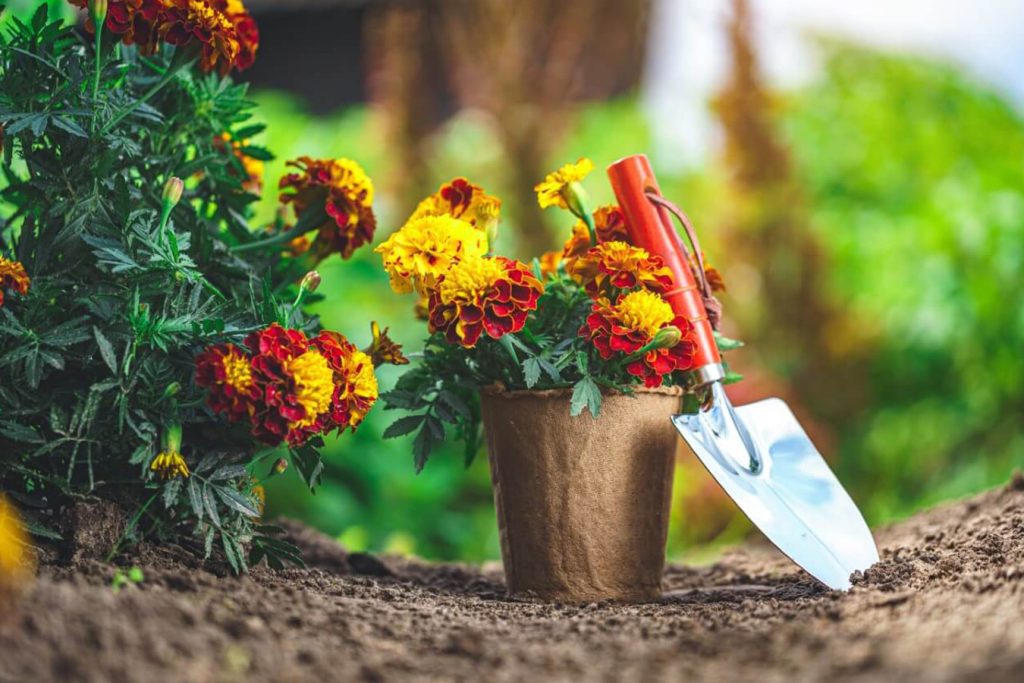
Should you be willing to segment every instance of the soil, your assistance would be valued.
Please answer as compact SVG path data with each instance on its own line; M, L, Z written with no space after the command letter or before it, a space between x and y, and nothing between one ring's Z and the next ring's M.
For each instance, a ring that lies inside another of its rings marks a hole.
M849 593L829 592L764 544L750 543L706 567L670 566L665 575L663 599L643 605L559 605L506 599L499 566L477 567L347 553L331 540L293 522L288 528L293 539L304 547L310 567L276 572L261 567L238 579L219 566L203 568L183 550L143 547L128 563L143 566L145 581L112 590L113 566L80 557L65 565L44 565L18 610L0 619L0 681L174 682L409 681L755 680L760 681L1024 681L1024 478L1018 475L1004 488L932 510L877 532L883 561L858 578Z

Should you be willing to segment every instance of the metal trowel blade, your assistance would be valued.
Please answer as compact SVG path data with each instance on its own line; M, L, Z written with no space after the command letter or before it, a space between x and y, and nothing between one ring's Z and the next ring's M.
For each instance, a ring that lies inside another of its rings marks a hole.
M878 561L877 549L872 535L859 510L808 437L787 405L774 397L734 409L720 384L714 383L711 406L697 413L672 416L672 421L694 453L740 508L774 545L810 574L832 589L849 589L851 573L865 570Z

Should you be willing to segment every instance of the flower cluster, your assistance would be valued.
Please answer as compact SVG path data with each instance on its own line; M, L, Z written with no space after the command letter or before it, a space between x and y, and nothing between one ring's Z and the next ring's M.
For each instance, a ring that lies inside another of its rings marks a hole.
M692 369L695 347L692 338L692 324L685 318L674 314L670 305L658 294L642 288L620 296L614 304L605 299L596 301L580 333L589 338L603 359L608 360L619 354L626 355L627 373L642 379L647 387L661 386L664 376L674 372Z
M587 253L592 246L588 227L583 220L577 220L572 229L571 235L565 242L562 250L545 252L540 258L542 273L553 274L560 265L564 264L566 268L570 268L573 260ZM618 206L611 205L598 207L593 214L597 244L615 241L628 242L628 234L626 230L624 217Z
M285 175L279 182L280 200L285 204L291 204L300 220L307 211L323 212L315 215L316 220L309 228L318 230L312 246L318 261L335 252L347 260L358 247L372 240L377 225L373 207L374 190L372 182L359 164L349 159L319 160L304 156L287 163L299 171Z
M536 309L542 286L524 264L502 257L481 257L462 260L446 272L429 298L429 325L432 332L441 331L448 342L468 348L474 347L483 332L493 339L499 339L504 335L523 329L529 312Z
M208 405L216 413L225 415L231 421L248 420L257 439L271 445L286 441L292 446L300 445L312 436L357 427L377 398L378 389L372 359L338 334L324 331L311 340L299 330L289 330L276 324L248 336L245 350L229 344L217 345L207 349L196 359L196 384L208 390Z
M224 75L232 69L242 70L252 65L259 43L259 33L255 22L240 0L109 0L104 28L120 36L123 43L136 45L144 52L153 53L162 41L182 48L198 50L201 69L208 72L216 69ZM90 0L69 0L76 7L87 8ZM86 26L95 31L91 18Z
M17 261L12 261L0 256L0 308L4 303L4 296L5 290L12 290L24 296L28 293L30 285L30 280L23 265Z
M399 293L417 292L420 298L416 312L427 320L430 332L441 332L449 343L472 349L484 334L493 339L522 330L529 312L536 309L543 286L524 264L507 258L489 256L489 237L494 235L502 202L465 178L457 178L442 186L439 191L421 202L406 224L375 250L382 255L383 265L390 277L393 290Z
M644 249L632 246L622 241L603 242L571 261L566 270L592 297L612 295L615 290L631 290L640 287L661 293L667 292L672 288L673 280L671 271L665 266L661 258L650 254Z

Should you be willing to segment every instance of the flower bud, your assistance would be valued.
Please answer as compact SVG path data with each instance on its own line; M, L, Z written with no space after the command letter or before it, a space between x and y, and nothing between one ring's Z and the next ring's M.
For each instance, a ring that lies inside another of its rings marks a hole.
M581 183L577 181L572 181L567 184L562 191L562 195L569 210L576 216L582 219L587 212L587 203L589 198Z
M176 382L171 382L165 389L163 396L164 398L168 398L176 396L180 391L181 387L180 383Z
M280 474L286 471L288 467L288 461L283 458L278 458L272 466L271 475L276 474Z
M302 279L300 283L300 289L307 293L313 293L320 286L322 279L317 270L311 270Z
M106 18L108 10L108 0L89 0L88 7L89 16L93 23L94 27L101 27Z
M183 181L179 177L171 176L164 185L162 198L165 207L172 208L179 202L182 196L184 187Z
M659 330L654 337L652 341L652 346L654 349L671 348L677 345L682 340L682 333L677 327L670 325Z

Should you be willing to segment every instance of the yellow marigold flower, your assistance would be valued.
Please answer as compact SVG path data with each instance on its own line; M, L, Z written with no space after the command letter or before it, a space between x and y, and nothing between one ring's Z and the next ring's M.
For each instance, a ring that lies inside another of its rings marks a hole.
M447 216L430 216L411 220L374 250L382 255L383 266L390 276L392 289L397 293L407 293L415 290L422 294L428 293L451 267L462 259L483 256L487 250L486 236L464 221Z
M327 360L319 351L311 349L285 362L285 370L292 376L296 401L305 411L304 415L290 424L290 429L300 429L311 425L330 408L334 389L334 373Z
M658 292L665 292L671 289L673 282L672 274L659 257L649 254L646 250L617 241L602 243L591 249L584 255L571 261L567 268L567 272L586 289L591 296L608 295L611 289L629 290L641 287Z
M0 494L0 598L4 598L4 593L13 592L33 574L33 563L31 553L27 551L29 539L13 505L9 504L4 496Z
M573 195L577 189L573 186L583 180L594 168L593 162L587 158L580 158L577 162L568 164L547 175L543 181L536 185L535 190L540 208L556 207L573 210L576 214Z
M27 294L29 290L31 282L23 265L17 261L12 261L0 256L0 306L4 305L4 290L12 290L17 292L23 296Z
M482 187L473 183L462 177L457 177L441 186L437 192L420 202L409 220L430 216L440 216L447 215L467 222L490 236L500 217L501 200L486 193Z
M388 328L381 329L377 321L371 321L372 345L364 352L370 355L374 368L383 364L404 365L410 361L403 355L401 346L388 337Z
M150 469L154 472L158 473L161 478L165 480L180 476L185 478L189 477L190 473L186 463L182 455L174 449L160 452L150 465Z
M641 332L649 337L653 338L661 328L674 320L675 316L669 303L656 293L646 290L639 290L625 295L617 303L614 308L620 322L629 329Z

